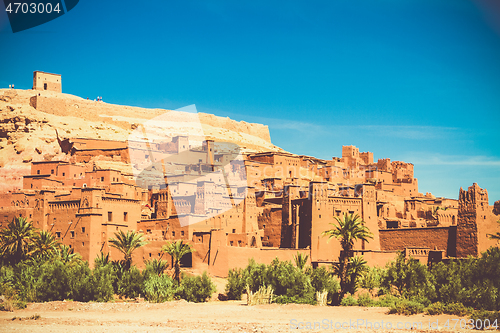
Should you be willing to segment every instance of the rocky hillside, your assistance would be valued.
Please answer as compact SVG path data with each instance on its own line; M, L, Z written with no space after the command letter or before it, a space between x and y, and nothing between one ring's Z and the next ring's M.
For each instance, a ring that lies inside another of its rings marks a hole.
M44 91L5 89L0 89L0 180L0 191L12 190L22 187L22 176L30 173L30 161L59 160L68 160L69 156L61 152L56 135L56 129L60 138L91 138L126 141L132 131L146 121L168 113L174 114L178 112L159 109L149 109L111 104L87 100L73 95ZM271 143L268 127L264 125L241 122L208 114L198 113L201 122L204 136L219 141L227 141L235 143L248 152L271 151L282 151ZM177 117L182 117L182 113L178 113Z

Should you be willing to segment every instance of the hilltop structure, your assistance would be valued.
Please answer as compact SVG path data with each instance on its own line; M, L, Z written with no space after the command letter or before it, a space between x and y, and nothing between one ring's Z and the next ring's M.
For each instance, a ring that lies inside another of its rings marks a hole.
M465 191L460 189L459 200L440 198L419 192L413 164L384 158L374 162L373 152L361 152L355 146L342 146L342 156L326 160L279 151L251 152L242 150L235 144L222 144L212 139L205 139L200 146L190 146L189 135L177 135L147 142L147 150L144 142L60 137L60 133L53 133L65 160L31 162L31 172L23 176L23 189L0 194L0 228L17 216L27 217L39 229L51 231L63 243L73 248L92 264L100 252L110 252L112 259L120 259L120 254L109 246L109 240L119 230L141 232L149 243L134 252L134 262L140 266L146 260L162 256L161 247L168 241L182 239L192 244L196 251L184 259L185 265L208 270L214 275L226 276L229 268L244 267L251 257L266 264L276 257L288 261L298 252L308 254L313 265L330 264L337 261L341 248L339 242L322 236L323 232L332 228L331 223L344 214L358 214L375 237L369 242L356 242L354 252L363 255L370 265L383 265L402 251L424 262L452 257L475 256L497 243L486 236L500 230L497 223L499 210L489 205L487 191L474 184ZM52 102L55 112L63 112Z

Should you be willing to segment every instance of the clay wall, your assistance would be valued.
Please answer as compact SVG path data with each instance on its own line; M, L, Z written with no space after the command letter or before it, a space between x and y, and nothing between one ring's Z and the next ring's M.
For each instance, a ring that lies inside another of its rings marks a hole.
M281 206L277 205L272 207L264 207L261 214L259 214L258 219L258 228L264 230L264 237L262 241L263 246L276 247L281 247L281 237L282 215L282 210Z
M393 229L382 229L379 231L380 239L380 246L382 251L396 251L411 247L427 247L431 249L443 250L449 256L455 256L454 250L456 245L456 227L432 227L430 228L415 228Z
M36 95L30 98L30 105L34 108L39 111L56 115L61 116L67 116L67 111L66 113L67 107L66 100L52 97L48 97Z

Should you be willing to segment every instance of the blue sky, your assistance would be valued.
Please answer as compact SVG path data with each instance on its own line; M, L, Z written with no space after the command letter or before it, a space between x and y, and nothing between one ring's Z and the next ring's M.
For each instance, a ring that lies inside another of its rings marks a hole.
M500 150L499 145L500 105L500 2L496 0L480 1L451 0L311 1L119 1L84 0L62 17L32 29L13 34L2 6L0 17L0 43L2 50L0 69L0 87L6 87L13 82L17 88L30 89L32 84L32 71L39 70L63 74L63 92L85 97L101 96L109 103L171 109L196 104L198 111L269 125L273 143L291 152L328 159L341 154L341 145L356 145L360 150L373 152L375 159L386 158L414 163L421 193L431 192L435 195L456 198L460 187L468 188L474 182L489 190L490 204L500 199Z

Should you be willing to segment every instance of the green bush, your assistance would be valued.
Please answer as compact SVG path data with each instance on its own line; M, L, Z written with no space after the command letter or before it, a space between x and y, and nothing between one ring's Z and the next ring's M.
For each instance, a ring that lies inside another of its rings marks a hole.
M401 299L391 295L382 295L378 300L374 300L372 304L373 307L391 307L395 305L395 303L399 301Z
M371 267L373 268L368 268L368 269L361 277L360 282L360 286L365 289L369 290L371 294L376 288L380 288L381 286L382 277L384 276L385 272L386 271L382 268L376 267Z
M313 299L309 297L303 297L293 296L282 295L278 296L275 296L273 299L274 302L280 304L286 304L290 303L301 304L305 304L316 305L317 302L315 298Z
M485 329L485 325L487 330L489 324L489 328L494 328L495 325L497 330L500 330L500 312L498 311L476 310L471 313L470 317L478 327L481 326L481 327L477 329Z
M435 280L436 299L444 303L461 303L465 306L488 310L500 310L500 249L496 247L492 247L482 254L480 258L469 258L465 260L451 260L448 264L440 263L433 265L431 271Z
M205 302L216 290L215 286L210 279L205 271L202 276L190 277L184 277L181 282L178 293L180 297L190 302Z
M430 305L426 308L426 313L430 315L439 315L445 313L445 306L441 302L437 302Z
M177 284L171 277L167 275L163 275L159 276L155 274L151 274L148 279L144 281L144 295L146 299L150 302L157 303L162 302L169 301L173 299L177 290Z
M225 287L225 292L227 295L228 299L233 300L241 300L242 294L244 293L246 286L246 280L244 276L244 271L238 268L238 269L234 268L236 269L229 270L228 277L228 281Z
M338 279L330 272L324 267L320 267L316 268L310 268L306 270L306 274L310 277L311 282L311 286L313 287L316 292L321 292L324 290L328 291L327 302L331 303L335 294L339 292L340 288L340 284Z
M341 300L340 306L356 306L358 305L357 301L352 295L348 294Z
M405 259L404 253L400 252L396 260L388 264L381 283L382 287L387 290L396 290L398 295L404 298L409 299L418 297L420 299L432 300L436 298L436 295L434 283L434 276L428 271L427 267L423 265L413 258Z
M140 271L133 265L129 270L125 270L122 274L121 278L117 278L117 294L124 297L129 298L136 298L140 296L140 295L144 295L143 286L143 277Z
M357 303L359 306L368 307L372 306L374 303L370 296L370 294L365 292L366 293L363 293L358 296Z
M265 286L267 281L266 280L266 274L267 266L264 264L257 264L253 258L249 260L249 264L245 269L243 273L243 277L245 278L245 287L247 284L252 292L257 292L261 286Z
M315 295L316 290L312 287L310 279L304 272L296 267L289 261L280 261L276 257L268 267L267 266L265 285L271 286L276 296L286 295L290 299L302 300L300 301L305 303L316 302Z
M90 282L90 286L92 293L92 300L103 302L109 301L113 299L114 291L113 284L116 279L116 274L113 266L110 262L104 266L95 267L92 273L92 277Z
M444 307L444 313L445 313L457 316L465 316L470 314L474 311L473 310L472 308L466 307L461 303L449 303L451 304L446 304Z
M417 302L408 300L406 299L401 299L394 303L390 308L389 311L390 314L396 313L398 314L409 315L416 314L424 312L424 311L425 306Z

